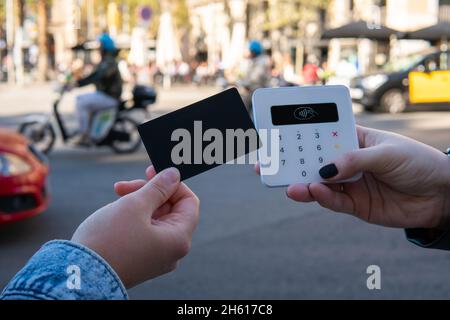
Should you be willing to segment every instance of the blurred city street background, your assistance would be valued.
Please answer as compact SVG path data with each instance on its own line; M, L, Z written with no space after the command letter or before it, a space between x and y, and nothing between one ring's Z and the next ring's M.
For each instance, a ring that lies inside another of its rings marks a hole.
M180 108L235 85L246 100L255 86L280 86L342 84L349 87L354 101L353 108L358 124L399 133L431 145L443 151L450 147L450 56L448 48L450 33L450 0L301 0L279 1L226 0L214 1L190 0L131 0L123 1L101 0L0 0L0 124L16 131L24 116L36 113L50 115L56 98L55 87L89 73L100 60L97 37L106 31L114 40L119 50L117 58L124 83L124 99L131 99L132 86L141 85L157 90L157 102L146 107L149 112L145 117L137 110L130 115L140 123ZM186 181L201 200L201 218L191 251L175 272L145 283L129 291L132 299L202 299L401 298L450 298L449 252L418 248L407 241L403 230L381 228L363 223L350 216L333 213L314 204L297 204L286 198L285 188L269 189L262 185L252 166L225 165ZM50 200L48 208L38 216L0 226L0 289L4 286L42 244L53 239L69 239L78 225L94 211L117 198L112 190L115 181L142 178L150 161L143 147L135 153L116 155L108 148L81 149L62 143L57 129L57 141L49 157L50 174L48 180ZM93 91L93 86L70 91L62 99L60 110L69 127L76 129L75 100L79 94ZM256 63L249 49L250 40L257 40L257 48L267 73L249 85L251 69ZM382 290L369 291L366 285L366 268L371 265L381 266Z
M316 205L296 204L286 198L284 189L269 189L263 186L250 166L222 166L186 182L201 198L201 221L195 237L191 253L174 273L144 284L130 291L131 298L293 298L450 298L448 267L450 260L449 253L418 248L406 241L403 231L370 226L351 217L330 212ZM149 160L144 150L132 155L112 156L110 150L75 150L59 145L50 157L51 169L50 181L52 196L50 208L44 213L30 220L0 228L0 287L4 285L43 243L54 238L69 239L80 222L99 207L116 199L112 187L114 182L125 179L141 178ZM359 107L355 106L358 124L401 133L430 144L441 150L448 146L448 125L450 121L450 112L411 112L394 117L384 114L372 114L358 113ZM160 102L150 109L153 117L216 93L216 88L188 88L182 87L160 92ZM19 110L35 109L38 104L41 111L50 111L51 95L41 87L28 87L26 95L13 94L10 89L0 85L0 101ZM369 291L366 286L366 267L374 263L382 268L382 290L377 292Z

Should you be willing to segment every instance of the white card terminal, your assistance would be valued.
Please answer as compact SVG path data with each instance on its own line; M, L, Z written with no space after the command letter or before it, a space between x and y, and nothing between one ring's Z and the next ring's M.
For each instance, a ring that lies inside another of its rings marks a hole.
M346 152L358 149L358 142L351 98L348 89L344 86L314 86L306 87L268 88L259 89L254 92L252 101L255 126L260 131L263 147L257 152L261 163L261 179L264 184L271 187L285 186L295 183L303 183L324 182L319 173L320 168L330 163ZM267 131L267 140L261 135L261 131ZM362 175L359 175L345 182L358 180ZM272 133L278 133L278 137L271 139ZM272 144L278 150L272 150ZM279 129L277 132L271 129Z

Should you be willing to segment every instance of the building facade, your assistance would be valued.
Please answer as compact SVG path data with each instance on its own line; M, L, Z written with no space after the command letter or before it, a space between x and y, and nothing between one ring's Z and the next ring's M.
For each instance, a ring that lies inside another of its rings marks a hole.
M333 0L327 11L327 28L333 28L341 26L351 21L362 20L374 23L378 23L402 32L412 31L443 21L450 22L450 1L446 0ZM423 50L430 46L428 42L422 41L401 40L392 42L387 45L364 39L336 39L330 41L328 58L329 64L332 68L342 59L352 54L357 56L361 73L369 72L374 67L383 63L392 56L402 56Z

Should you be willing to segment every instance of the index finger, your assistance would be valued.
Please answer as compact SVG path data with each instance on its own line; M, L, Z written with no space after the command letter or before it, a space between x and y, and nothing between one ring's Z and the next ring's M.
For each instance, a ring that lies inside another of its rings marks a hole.
M144 186L147 182L146 180L140 179L136 179L138 180L126 181L120 181L115 183L114 186L114 190L117 195L121 197L134 192L138 190ZM156 174L156 172L153 166L151 165L145 170L145 174L147 178L147 180L151 180Z

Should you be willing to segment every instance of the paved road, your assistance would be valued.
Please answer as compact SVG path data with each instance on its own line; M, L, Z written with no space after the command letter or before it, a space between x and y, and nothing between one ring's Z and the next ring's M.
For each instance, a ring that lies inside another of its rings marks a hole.
M210 298L450 298L450 253L417 248L406 241L402 231L366 225L349 216L332 213L313 204L299 205L287 200L283 189L268 189L261 185L250 166L223 166L187 181L189 185L202 199L202 218L190 254L174 273L143 284L129 291L132 298L180 298L185 299ZM113 182L121 179L140 178L149 161L143 150L134 155L116 156L107 151L82 151L59 147L51 156L52 203L47 212L30 220L0 228L0 287L5 284L41 244L53 238L69 238L78 224L93 211L115 198L112 191ZM416 112L396 116L358 114L359 124L395 131L418 139L442 149L450 143L450 112ZM154 114L162 113L175 106L181 106L208 95L211 91L190 88L164 92ZM382 272L382 290L374 292L366 288L366 267L373 264L380 265ZM0 102L22 100L22 111L32 104L6 93L11 100L6 99L0 88ZM50 98L41 97L43 103Z

